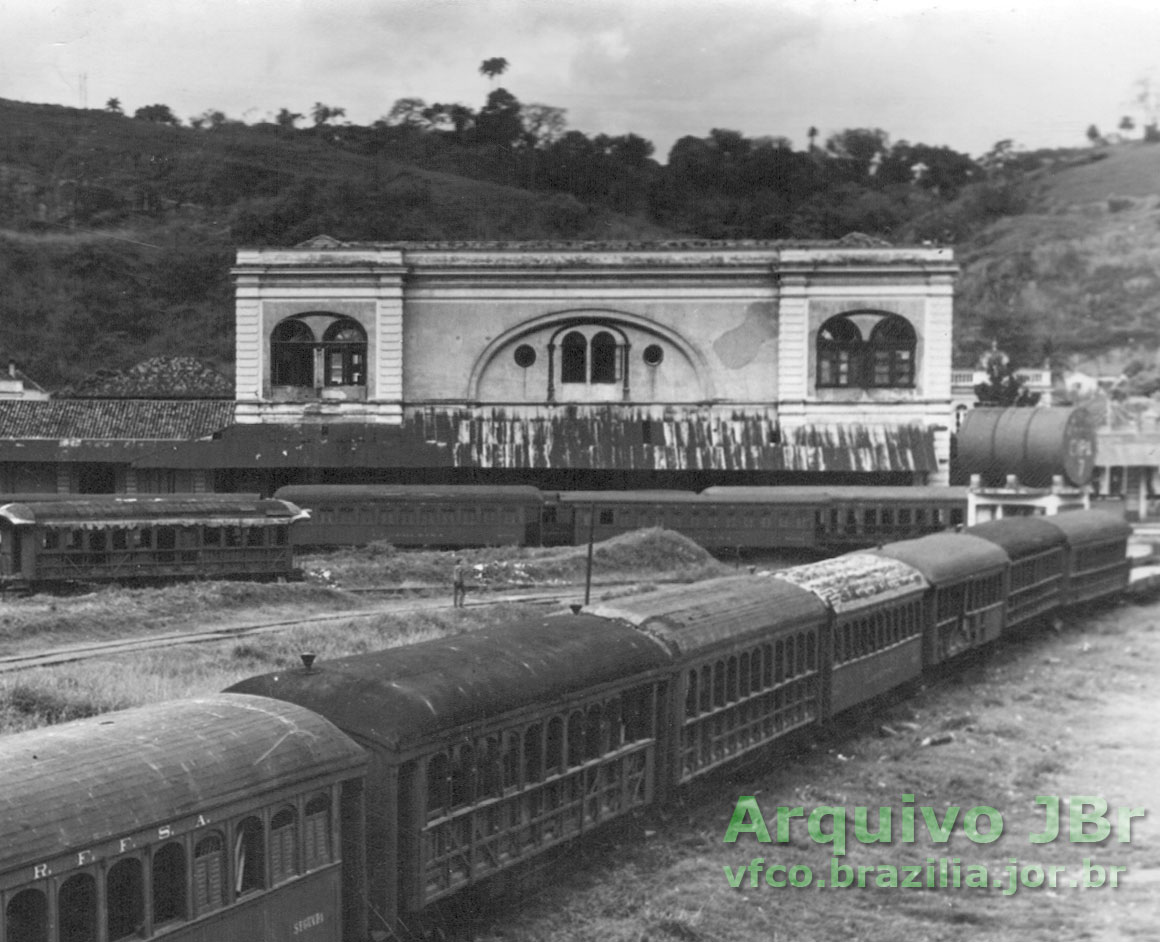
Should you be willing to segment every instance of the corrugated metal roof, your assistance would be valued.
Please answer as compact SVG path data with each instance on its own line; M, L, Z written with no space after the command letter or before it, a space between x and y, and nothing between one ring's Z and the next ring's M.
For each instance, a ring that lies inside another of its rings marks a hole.
M827 621L827 609L813 593L783 581L762 576L740 576L710 580L617 600L585 609L590 614L624 621L663 639L683 655L692 655L709 648L758 636L767 637Z
M20 440L51 440L54 446L68 447L89 440L171 441L192 439L207 436L231 424L234 416L234 403L229 401L179 400L78 400L0 401L0 458L13 460L13 449Z
M670 665L672 656L660 642L630 628L588 614L578 615L529 617L514 623L368 654L317 662L312 672L288 671L247 679L230 690L289 700L322 714L353 735L394 751L452 729L478 725L507 712L537 703L552 704L573 693Z
M0 738L0 871L29 867L71 850L92 848L106 840L161 825L241 799L258 800L263 793L362 768L365 753L323 718L291 704L235 695L218 695L119 712Z
M1053 526L1040 516L1019 516L990 521L967 528L965 532L994 543L1006 552L1013 561L1042 552L1056 546L1064 546L1068 541L1058 527Z
M717 501L733 501L739 503L772 503L783 504L798 503L824 505L835 501L880 504L893 503L912 504L916 502L960 502L966 507L968 487L916 486L879 486L867 487L832 485L748 486L717 486L708 487L700 493Z
M915 425L816 425L789 430L780 439L775 416L763 409L713 417L691 410L659 420L634 407L566 408L520 414L499 409L428 409L410 416L401 427L336 422L324 425L234 425L210 441L165 446L135 462L137 467L194 468L245 467L429 467L690 470L703 469L789 471L929 472L938 470L932 430Z
M853 553L818 562L777 572L773 577L810 591L838 612L855 610L888 600L923 591L927 588L927 582L919 571L901 562L863 553Z
M915 539L893 543L871 552L902 561L920 571L930 583L937 586L1005 567L1009 561L1006 553L998 546L982 538L965 533L948 532L933 534Z

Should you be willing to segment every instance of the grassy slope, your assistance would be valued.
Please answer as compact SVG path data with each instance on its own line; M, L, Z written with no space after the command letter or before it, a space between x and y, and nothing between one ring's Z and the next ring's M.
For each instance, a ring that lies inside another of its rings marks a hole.
M1027 213L1001 218L955 249L963 269L956 300L956 344L963 365L969 365L969 354L996 338L1029 365L1056 353L1078 367L1101 372L1117 371L1133 356L1153 357L1160 346L1160 168L1160 146L1136 144L1109 149L1106 159L1053 171L1040 171L1029 181L1034 191Z

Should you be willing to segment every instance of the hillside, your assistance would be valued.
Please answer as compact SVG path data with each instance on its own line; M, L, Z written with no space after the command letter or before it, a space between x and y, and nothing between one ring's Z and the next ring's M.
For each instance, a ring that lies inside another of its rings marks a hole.
M956 345L962 365L970 365L970 356L996 342L1020 363L1037 366L1044 362L1102 374L1154 369L1160 347L1160 146L1137 142L1082 155L1088 160L1047 166L1030 173L1022 183L1027 203L1020 213L999 218L955 246L963 270L956 299Z
M482 127L451 131L417 124L299 128L225 121L198 129L99 111L0 101L0 351L48 389L60 389L101 369L122 370L153 356L194 356L231 375L233 307L229 268L238 245L291 245L322 233L341 239L422 240L746 238L833 239L855 230L901 242L952 243L963 268L956 303L956 364L969 367L995 341L1020 365L1070 366L1107 373L1129 368L1144 391L1160 388L1160 318L1160 146L1138 143L1067 152L993 153L978 162L943 147L891 142L882 130L848 130L807 151L725 130L679 139L664 166L651 158L652 145L633 135L588 137L573 130L549 141L525 135L499 141L481 136Z

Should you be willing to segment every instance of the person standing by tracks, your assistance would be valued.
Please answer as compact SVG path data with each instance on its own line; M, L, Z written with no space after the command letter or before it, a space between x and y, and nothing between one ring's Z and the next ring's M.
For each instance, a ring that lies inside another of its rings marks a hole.
M465 603L466 589L466 572L464 563L461 558L456 558L453 573L453 607L463 607Z

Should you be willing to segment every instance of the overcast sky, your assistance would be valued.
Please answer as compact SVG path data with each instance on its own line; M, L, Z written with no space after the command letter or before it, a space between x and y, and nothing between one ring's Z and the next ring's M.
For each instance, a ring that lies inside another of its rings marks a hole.
M811 124L825 136L847 127L879 127L896 140L946 145L977 156L1005 137L1027 147L1083 145L1089 124L1111 132L1125 113L1140 117L1133 86L1144 78L1160 91L1160 3L1155 0L769 0L150 0L0 0L0 98L102 108L109 97L119 98L128 114L144 104L165 103L183 120L212 108L253 123L286 108L308 114L315 101L346 109L346 119L364 125L384 116L400 96L480 106L493 86L478 70L483 59L503 56L511 65L498 82L522 101L566 108L569 127L589 134L634 132L652 141L661 160L681 135L705 136L712 127L731 128L751 137L780 134L802 149Z

